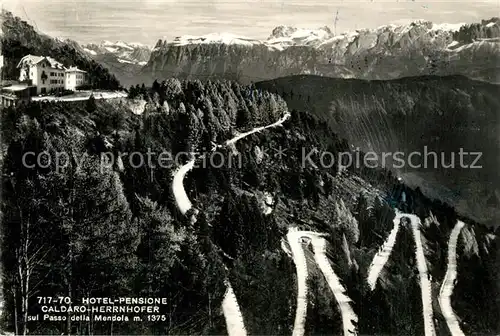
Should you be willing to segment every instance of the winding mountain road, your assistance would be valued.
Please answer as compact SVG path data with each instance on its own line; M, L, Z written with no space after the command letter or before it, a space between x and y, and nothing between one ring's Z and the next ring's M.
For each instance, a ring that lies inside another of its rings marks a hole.
M227 331L230 336L243 336L247 335L242 314L235 295L230 283L228 279L226 279L226 292L222 304L222 308L226 322ZM185 216L191 208L192 210L192 204L185 190L183 183L185 177L188 172L194 168L196 157L193 157L189 162L179 168L174 174L172 185L173 194L180 212ZM289 112L285 112L282 118L275 123L265 126L257 127L247 132L238 135L224 143L224 145L219 145L214 148L215 149L234 144L239 140L249 135L259 132L268 128L279 126L291 116Z
M452 336L463 336L465 335L461 329L457 317L452 309L451 298L457 277L457 255L456 251L458 238L462 229L466 224L458 220L450 235L448 246L448 264L447 269L440 291L438 300L442 313L446 320L449 329Z
M188 172L193 169L195 162L196 158L194 158L177 170L174 176L172 186L173 192L180 212L184 215L192 208L192 204L188 197L183 185L183 181L187 173Z
M295 228L290 228L287 235L287 239L291 249L291 253L296 267L298 283L297 306L293 334L293 336L300 336L304 335L307 310L307 280L308 274L306 260L302 245L302 239L307 238L311 240L314 251L315 260L324 276L338 304L342 317L344 335L357 335L357 328L356 326L358 319L350 304L352 301L345 293L346 291L331 266L325 253L326 249L326 242L322 234L310 231L300 231ZM282 245L286 253L290 252Z
M343 324L344 335L357 335L357 326L356 326L358 319L350 304L353 301L344 293L346 292L339 279L333 270L329 261L325 253L326 249L326 242L324 238L317 236L313 238L311 238L315 254L315 259L326 279L332 291L339 306L342 318Z
M246 332L242 315L235 295L231 285L227 279L226 282L226 292L222 304L222 309L224 313L228 335L240 336L246 335Z
M306 260L301 242L302 234L295 228L290 228L287 234L287 239L289 243L293 260L295 264L298 284L297 295L297 305L294 325L293 336L300 336L304 335L305 329L305 323L307 312L307 298L308 294L307 283L308 273Z
M433 315L432 296L432 289L427 268L426 260L421 239L420 224L420 218L413 214L403 214L404 216L409 218L411 222L411 225L416 247L416 253L417 265L419 273L423 309L424 327L425 336L435 336L436 334Z
M381 271L389 258L395 243L400 224L402 218L406 217L410 220L412 232L414 238L416 249L416 257L419 274L423 309L424 327L425 336L436 336L433 314L432 297L432 289L427 267L421 236L420 228L421 222L419 217L413 214L403 213L396 209L396 216L394 220L394 226L388 238L384 244L381 251L376 254L369 268L368 275L368 282L372 290L375 290L376 283Z
M293 336L302 336L305 332L305 324L307 312L307 300L308 292L307 283L308 273L306 260L302 244L302 238L309 238L314 250L314 258L324 276L338 303L342 318L344 335L357 335L357 326L358 318L351 306L352 301L345 293L346 291L334 271L325 253L326 249L326 242L322 234L310 231L301 231L296 228L290 228L287 235L290 250L282 242L282 248L293 258L296 268L298 283L297 306L293 332ZM424 326L425 336L436 336L433 315L431 283L429 278L425 256L422 244L420 228L420 219L415 215L396 211L396 216L393 221L394 226L381 249L375 256L369 268L368 275L368 281L370 288L374 290L380 274L391 254L396 241L401 219L405 217L409 218L416 247L416 257L419 274L423 308ZM463 335L458 325L458 321L451 307L450 297L453 290L453 284L456 278L456 244L460 231L464 224L462 222L458 222L450 237L448 256L448 269L440 291L439 302L448 325L453 336L459 336ZM231 285L226 278L226 293L223 300L222 307L226 321L228 335L233 336L242 336L247 335L242 315ZM194 156L189 162L182 166L175 172L172 187L179 211L185 215L192 208L192 204L188 197L183 185L184 178L188 172L194 168L196 158ZM247 132L239 134L221 145L216 145L213 150L233 144L249 135L280 125L291 116L287 111L281 119L274 123L266 126L257 127Z
M196 157L192 154L193 158L188 162L184 165L179 168L174 174L172 186L173 193L180 211L184 215L192 208L192 204L184 188L183 183L186 174L194 168ZM234 144L245 137L263 130L281 125L291 116L289 112L286 112L281 119L274 123L266 126L257 127L248 132L242 133L227 141L222 145L217 145L213 150Z
M393 221L394 226L389 235L387 239L384 243L381 249L374 257L369 267L367 280L370 287L372 291L375 289L378 278L382 270L388 261L394 247L399 229L401 218L404 216L400 213L397 213Z

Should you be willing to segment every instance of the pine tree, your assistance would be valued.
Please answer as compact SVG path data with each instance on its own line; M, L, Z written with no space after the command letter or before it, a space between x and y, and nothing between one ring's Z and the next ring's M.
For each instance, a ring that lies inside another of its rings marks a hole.
M133 85L131 85L129 89L128 96L129 99L132 99L136 98L137 95L137 91L135 86Z
M175 230L174 225L174 221L168 210L161 207L156 203L147 198L138 197L140 208L139 216L137 217L141 240L137 252L139 259L140 267L137 273L137 279L138 279L143 291L149 295L162 297L167 294L163 290L165 280L171 277L170 270L176 261L176 254L180 249L186 235L184 229Z
M90 113L92 113L96 111L97 107L96 101L93 95L92 93L86 103L86 111Z
M158 93L160 92L160 86L159 82L155 79L152 85L152 91Z
M244 102L241 102L237 111L236 120L236 127L241 128L250 126L251 116L250 117L250 112Z
M346 235L347 240L351 243L356 243L359 239L360 231L359 233L358 223L350 211L346 206L341 198L339 201L335 203L335 220L335 227L342 233Z

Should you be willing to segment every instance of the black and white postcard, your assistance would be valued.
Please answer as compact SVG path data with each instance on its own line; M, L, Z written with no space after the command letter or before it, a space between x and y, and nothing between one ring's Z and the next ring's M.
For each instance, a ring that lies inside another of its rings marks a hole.
M0 335L254 335L431 336L500 335L500 2L496 0L134 0L2 0L0 26Z

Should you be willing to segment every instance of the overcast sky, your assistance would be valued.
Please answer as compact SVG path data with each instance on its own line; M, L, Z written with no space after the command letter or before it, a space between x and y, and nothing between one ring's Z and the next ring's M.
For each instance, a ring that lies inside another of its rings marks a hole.
M103 40L137 42L153 45L160 38L170 39L184 34L199 35L215 32L227 32L265 40L269 36L273 28L279 25L288 25L306 28L316 28L327 25L333 30L335 16L338 10L337 33L360 28L374 28L384 24L405 22L416 19L424 19L441 23L475 22L500 15L500 0L455 0L451 1L419 0L320 0L304 0L300 1L282 0L146 0L139 1L123 0L0 0L4 8L23 18L43 32L55 37L70 38L82 43L99 42Z

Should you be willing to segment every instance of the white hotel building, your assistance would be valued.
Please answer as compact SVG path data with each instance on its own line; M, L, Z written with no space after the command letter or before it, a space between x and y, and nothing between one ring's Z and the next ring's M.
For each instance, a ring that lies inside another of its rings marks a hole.
M63 64L50 57L30 55L27 55L22 58L17 66L20 70L20 74L19 81L25 81L30 80L32 84L37 87L37 94L41 94L48 93L54 90L60 90L64 89L73 91L80 86L86 84L86 72L75 67L66 68Z

